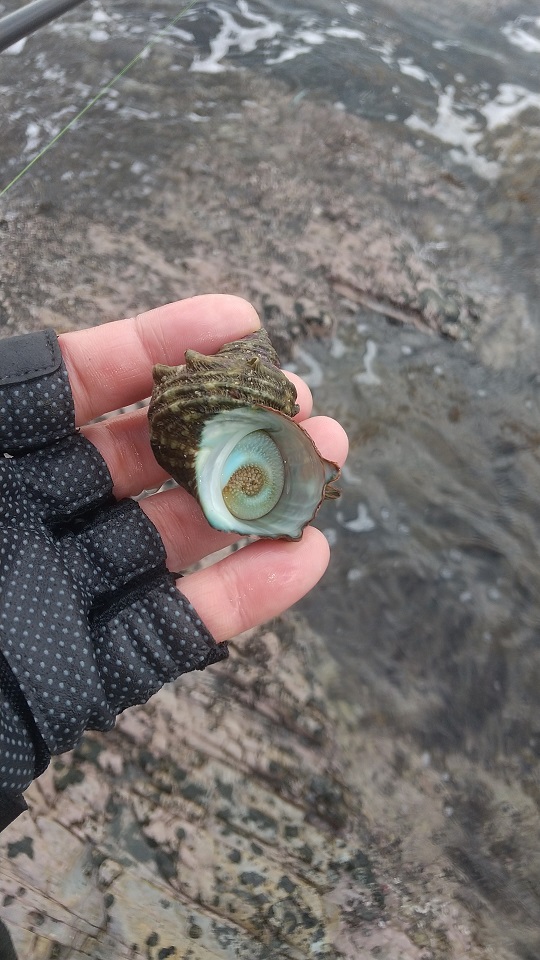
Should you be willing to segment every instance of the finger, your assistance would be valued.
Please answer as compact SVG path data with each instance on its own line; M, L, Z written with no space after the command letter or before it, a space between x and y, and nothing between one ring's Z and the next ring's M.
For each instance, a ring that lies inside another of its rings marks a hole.
M208 524L194 498L181 489L175 489L156 494L142 501L141 506L160 534L166 550L169 569L181 570L217 550L236 541L239 537L214 531ZM322 455L341 465L344 461L347 450L347 439L341 427L335 421L325 417L319 417L306 421L305 425Z
M299 422L305 419L311 415L313 404L313 398L309 387L302 378L295 374L286 370L283 371L296 388L297 396L297 402L300 407L300 413L296 415L294 419Z
M125 406L149 396L152 388L152 367L157 362L175 365L183 362L185 350L191 348L207 353L214 353L225 343L252 333L261 326L255 310L247 301L229 295L210 295L196 297L163 306L132 318L113 322L85 330L60 335L59 342L68 373L74 399L77 426L106 412Z
M234 553L218 563L189 575L178 582L179 589L190 601L210 631L218 642L226 640L279 614L303 597L318 581L325 571L329 560L329 546L323 535L314 528L307 528L301 541L294 543L280 541L266 542L260 541Z
M237 534L230 534L215 530L208 524L198 503L188 492L181 488L174 488L154 495L140 501L141 508L159 532L167 554L167 566L169 570L180 571L209 555L234 543L240 538Z
M115 497L119 499L140 494L144 490L151 489L160 485L168 478L168 474L158 464L153 455L150 445L147 409L142 409L115 417L97 424L89 424L83 428L82 432L97 448L105 460L113 480ZM309 388L298 377L294 377L294 382L297 389L300 412L295 419L302 420L310 415L312 400Z
M301 427L309 434L321 456L342 467L346 460L348 454L349 444L348 437L340 423L327 416L316 416L302 422Z
M138 495L144 491L158 487L169 479L169 475L156 461L150 445L148 415L147 407L135 411L117 416L99 423L86 425L81 432L98 450L106 463L113 481L113 493L117 500Z

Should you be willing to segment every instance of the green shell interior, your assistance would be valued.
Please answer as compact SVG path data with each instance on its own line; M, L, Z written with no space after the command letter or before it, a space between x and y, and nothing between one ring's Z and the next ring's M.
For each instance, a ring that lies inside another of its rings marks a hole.
M269 538L300 539L303 529L313 518L325 495L326 485L338 478L337 466L322 458L308 435L293 421L278 412L259 407L251 407L218 413L206 423L202 433L195 463L197 497L210 524L219 530ZM275 505L262 516L252 519L243 519L231 513L223 499L223 479L228 473L228 465L232 460L235 470L240 462L250 463L249 445L244 444L245 439L257 431L263 431L271 438L279 452L283 470L283 481L281 493ZM238 444L245 446L245 454L238 455Z

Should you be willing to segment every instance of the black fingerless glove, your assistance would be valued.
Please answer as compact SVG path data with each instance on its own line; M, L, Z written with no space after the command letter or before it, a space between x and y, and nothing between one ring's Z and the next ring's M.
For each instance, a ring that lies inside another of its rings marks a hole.
M20 793L47 767L51 755L72 749L86 729L108 730L126 707L144 702L165 683L192 669L201 669L228 656L226 646L216 644L166 568L165 551L158 533L134 500L114 501L108 467L94 446L76 431L71 391L55 333L48 331L0 342L0 516L0 830L27 807Z

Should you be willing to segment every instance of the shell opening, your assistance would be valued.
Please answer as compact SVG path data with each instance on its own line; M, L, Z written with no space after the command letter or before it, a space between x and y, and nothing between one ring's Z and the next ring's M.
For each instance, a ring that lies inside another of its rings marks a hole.
M285 480L285 471L283 461L278 447L265 431L259 430L247 434L234 448L227 460L221 476L223 501L232 515L242 520L255 520L265 516L275 507L281 497Z
M195 463L197 497L209 523L218 530L272 538L300 539L303 529L313 518L320 504L333 488L328 486L339 476L339 467L321 457L307 433L295 422L280 412L259 406L246 407L221 412L209 418L200 437ZM232 488L245 486L246 480L249 490L239 500ZM262 483L262 473L273 476L273 483ZM269 499L262 505L257 501L263 491L263 499L271 488ZM239 513L248 509L248 503L254 507L255 514ZM264 449L254 456L262 441ZM257 469L252 471L255 462Z

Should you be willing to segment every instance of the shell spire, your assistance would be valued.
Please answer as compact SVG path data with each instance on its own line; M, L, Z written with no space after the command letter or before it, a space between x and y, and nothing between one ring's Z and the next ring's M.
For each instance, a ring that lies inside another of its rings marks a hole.
M321 457L310 438L292 419L299 412L295 387L280 369L278 357L264 329L225 345L214 355L208 356L191 349L186 351L184 364L176 367L159 364L153 369L154 386L148 414L152 449L157 460L177 482L197 498L209 522L218 529L272 538L300 539L303 529L313 518L323 499L333 499L340 494L332 485L339 475L338 466Z

